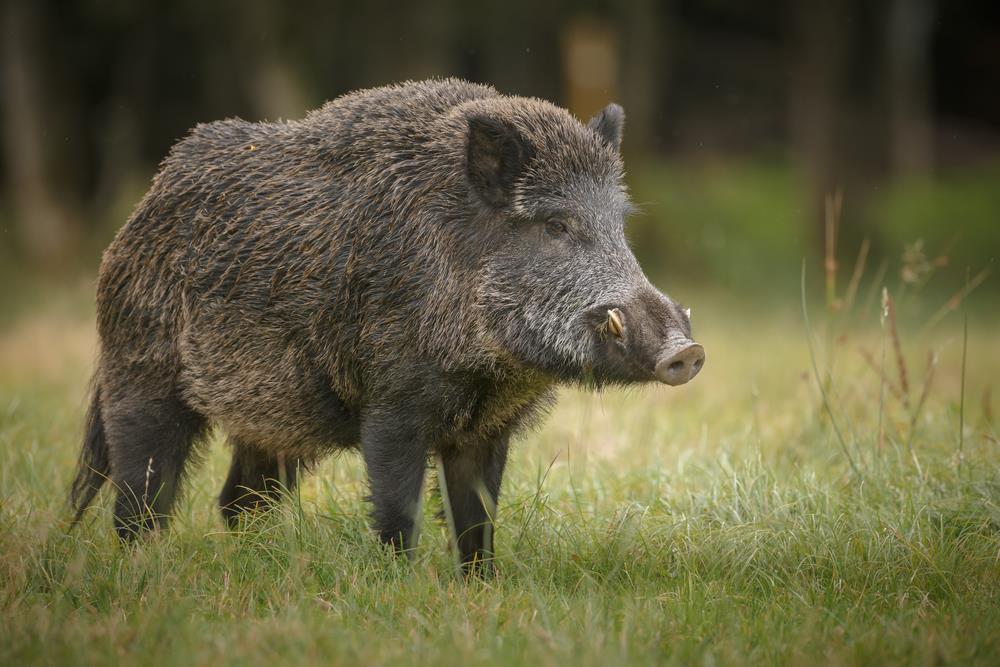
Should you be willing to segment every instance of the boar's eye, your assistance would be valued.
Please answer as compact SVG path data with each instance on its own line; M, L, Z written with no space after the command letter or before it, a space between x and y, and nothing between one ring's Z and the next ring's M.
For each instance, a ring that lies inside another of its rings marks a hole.
M552 236L557 237L565 235L568 231L566 222L562 219L554 217L548 219L546 222L546 231Z

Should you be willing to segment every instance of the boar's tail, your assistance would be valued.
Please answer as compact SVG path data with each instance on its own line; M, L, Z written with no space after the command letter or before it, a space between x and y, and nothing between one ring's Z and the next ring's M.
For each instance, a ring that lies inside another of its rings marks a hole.
M76 475L70 490L69 503L74 513L70 528L76 525L106 480L110 471L107 443L101 414L99 385L95 379L91 402L87 414L84 439L78 462Z

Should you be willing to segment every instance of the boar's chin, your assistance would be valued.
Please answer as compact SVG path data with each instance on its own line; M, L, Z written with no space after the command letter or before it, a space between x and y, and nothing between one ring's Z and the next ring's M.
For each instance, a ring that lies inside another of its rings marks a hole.
M584 332L582 345L570 352L564 348L549 349L545 354L529 363L552 377L556 381L589 389L597 389L607 386L625 386L656 381L652 365L647 369L633 359L619 346L610 347L605 340L587 340L586 334L591 332Z

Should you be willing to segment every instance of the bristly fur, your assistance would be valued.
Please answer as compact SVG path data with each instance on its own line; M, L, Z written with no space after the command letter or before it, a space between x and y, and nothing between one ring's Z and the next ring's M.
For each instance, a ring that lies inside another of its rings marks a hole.
M122 535L165 522L194 441L210 422L222 426L234 444L234 463L221 502L229 520L275 495L268 476L313 460L336 447L360 447L369 467L377 527L384 540L404 546L427 455L438 450L456 473L450 485L460 522L482 519L469 489L484 484L496 498L509 438L551 406L555 383L594 378L596 383L648 381L662 342L673 328L691 334L686 315L648 283L625 241L622 224L630 208L617 149L624 113L612 106L587 127L546 101L500 95L490 87L446 79L358 91L332 101L298 121L257 124L236 119L199 125L169 152L144 199L103 256L98 289L98 327L101 349L91 421L85 454L110 473L120 492L115 519ZM620 305L626 311L625 341L599 340L588 314ZM93 477L81 474L72 494L78 508L93 498ZM565 219L566 234L556 239L543 226L555 214ZM240 489L258 494L255 502L238 503ZM138 493L151 477L157 494Z

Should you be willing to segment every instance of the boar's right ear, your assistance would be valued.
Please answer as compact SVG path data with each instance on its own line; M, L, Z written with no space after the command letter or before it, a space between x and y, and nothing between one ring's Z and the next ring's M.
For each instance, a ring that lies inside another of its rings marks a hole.
M515 128L509 124L486 116L473 116L468 119L467 174L474 191L491 207L501 208L510 204L514 183L530 159L532 152L531 147Z

